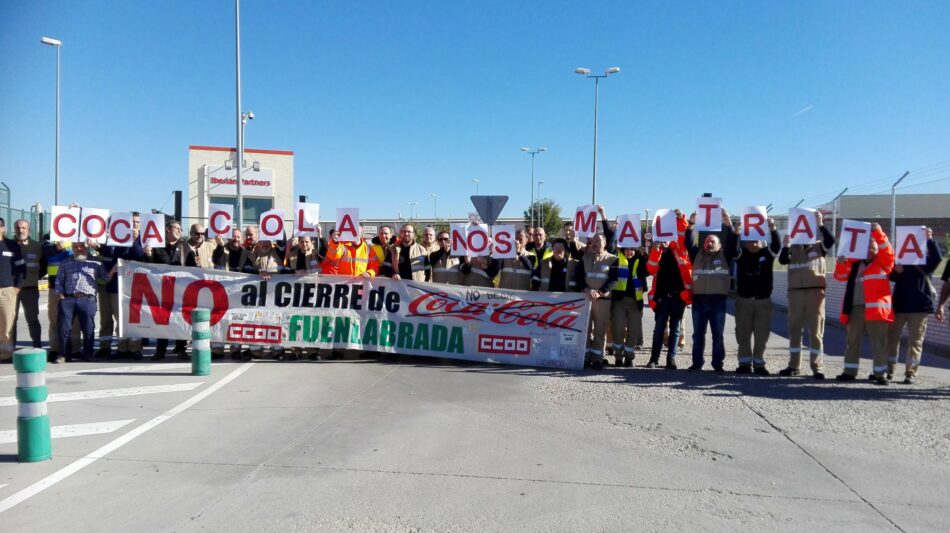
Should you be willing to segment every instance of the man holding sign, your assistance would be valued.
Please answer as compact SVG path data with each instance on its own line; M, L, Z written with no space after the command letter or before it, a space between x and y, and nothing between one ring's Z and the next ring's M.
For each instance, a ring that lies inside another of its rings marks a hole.
M840 319L841 323L847 325L847 345L843 373L836 377L837 381L854 381L858 374L862 344L865 334L870 338L873 356L873 381L879 385L889 385L886 378L887 364L886 340L889 324L895 320L888 274L893 270L895 254L879 224L874 223L870 228L871 238L867 246L865 260L847 259L845 255L839 256L834 275L835 279L847 283ZM842 246L844 254L853 253L849 247ZM855 233L862 229L855 223ZM843 224L843 230L849 226Z
M810 364L815 379L824 379L823 366L823 339L825 318L826 263L824 258L837 241L824 225L822 211L802 210L792 210L789 216L789 233L785 236L778 263L788 266L787 276L788 284L788 322L790 359L787 368L779 371L779 376L800 376L803 328L807 328L809 333Z
M895 320L889 327L887 349L887 379L892 379L897 367L901 335L905 323L908 328L907 354L905 360L905 384L914 384L923 349L923 343L929 315L936 311L936 292L930 279L942 260L938 246L932 237L932 229L922 227L905 227L897 226L897 263L889 276L890 280L895 282L893 290L893 300ZM924 256L925 263L918 266L920 256ZM925 243L925 251L921 248L921 243Z

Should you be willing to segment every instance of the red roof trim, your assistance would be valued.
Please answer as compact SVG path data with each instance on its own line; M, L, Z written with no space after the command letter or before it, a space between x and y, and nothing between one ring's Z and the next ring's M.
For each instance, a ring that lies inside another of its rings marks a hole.
M293 156L295 152L291 151L245 148L244 152L247 153L269 154L276 155L286 155ZM230 152L236 152L236 148L194 145L190 145L189 150L215 151Z

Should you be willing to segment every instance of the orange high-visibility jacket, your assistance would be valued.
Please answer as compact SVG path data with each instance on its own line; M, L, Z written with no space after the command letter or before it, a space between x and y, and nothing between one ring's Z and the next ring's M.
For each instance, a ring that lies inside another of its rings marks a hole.
M692 267L685 244L685 231L689 225L685 216L681 216L677 221L678 241L668 243L668 248L675 256L683 283L684 289L679 295L686 305L692 304ZM650 308L656 310L655 292L658 275L661 252L655 248L651 250L647 265L647 271L653 278L648 296Z
M878 254L865 268L862 282L864 291L865 320L890 322L894 322L891 288L888 276L893 268L895 260L895 254L885 233L881 230L872 230L872 238L878 243ZM859 260L850 259L843 263L836 263L834 279L847 283L840 319L842 324L847 324L852 310L853 304L854 285L857 281L857 273Z
M327 261L337 264L337 275L357 277L366 273L374 277L378 275L380 264L375 255L371 253L369 245L364 239L357 244L332 241L328 242Z

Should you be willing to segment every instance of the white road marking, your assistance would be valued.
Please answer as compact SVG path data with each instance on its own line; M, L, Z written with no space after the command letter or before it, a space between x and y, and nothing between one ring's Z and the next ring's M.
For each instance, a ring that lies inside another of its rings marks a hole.
M47 397L47 402L53 402L76 401L92 399L109 398L137 395L187 391L193 390L205 382L193 382L180 384L149 386L113 389L107 389L75 392L51 394ZM18 405L15 395L10 397L0 397L0 407Z
M173 363L171 364L161 364L141 365L117 367L101 367L85 368L74 370L51 372L46 372L46 380L52 379L85 375L97 375L102 373L115 374L142 372L154 372L158 373L164 370L169 370L187 368L191 368L191 363ZM8 375L0 375L0 382L7 381L12 381L16 379L15 373ZM237 363L215 363L211 366L229 365Z
M0 489L4 488L5 487L9 485L7 484L0 484Z
M55 439L98 434L110 433L115 431L134 421L135 419L124 420L92 423L65 425L51 427L51 437ZM17 430L9 430L7 431L0 431L0 444L17 442Z
M223 378L204 390L168 411L131 430L96 450L48 476L0 501L0 514L65 479L135 439L156 426L193 406L238 377L249 369L255 363L249 362L242 365Z

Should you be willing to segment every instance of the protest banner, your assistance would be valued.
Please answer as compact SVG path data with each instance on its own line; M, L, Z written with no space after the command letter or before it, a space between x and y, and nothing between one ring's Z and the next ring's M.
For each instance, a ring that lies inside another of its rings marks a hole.
M581 369L584 361L590 305L583 294L539 292L466 287L376 278L312 275L264 280L255 275L134 262L119 261L119 334L126 337L187 339L191 336L190 313L195 308L210 309L211 342L331 349L366 350L528 366Z
M598 212L597 205L586 205L582 206L578 206L575 213L574 222L575 235L580 238L586 239L591 237L597 233L597 218Z
M315 203L295 202L295 213L294 236L301 237L305 236L314 237L318 237L319 217L319 212L320 208L319 204Z
M361 233L359 212L359 208L337 208L336 229L338 233L338 241L343 242L359 243L361 239Z
M79 222L80 222L80 207L53 206L51 212L50 237L53 242L57 241L78 242L80 238Z
M131 213L112 213L109 222L109 228L106 243L107 246L122 247L128 247L132 246L134 241L133 232L133 222Z
M816 210L808 208L791 208L789 211L788 235L790 244L809 245L819 241L819 234L817 226Z
M927 244L927 231L925 226L897 226L896 237L897 238L895 263L903 265L926 265Z
M230 204L209 204L209 224L208 228L209 238L213 239L220 236L226 239L230 239L233 228L233 214L234 206Z
M842 229L840 238L841 242L838 250L838 254L847 258L854 259L866 259L868 252L871 230L872 225L870 223L847 219L842 220Z
M722 230L722 199L711 197L698 197L696 204L696 211L697 215L695 223L695 231L718 232Z
M637 248L641 246L642 240L640 236L641 228L641 216L638 214L626 214L617 216L616 241L617 248Z
M668 209L657 209L653 222L653 238L654 242L672 242L677 240L678 232L676 214L674 210Z
M769 241L769 231L767 222L768 218L767 209L765 206L747 206L742 209L740 233L740 241Z

